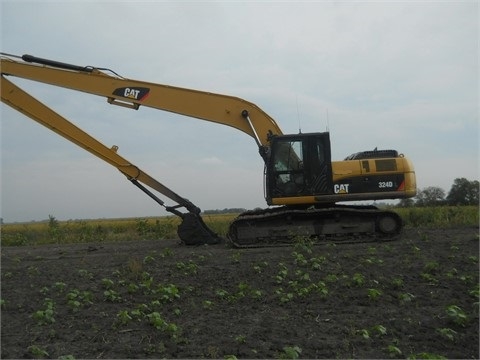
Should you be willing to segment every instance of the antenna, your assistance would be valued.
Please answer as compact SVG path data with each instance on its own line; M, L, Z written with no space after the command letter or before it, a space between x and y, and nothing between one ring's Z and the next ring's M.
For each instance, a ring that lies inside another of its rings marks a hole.
M326 116L327 122L326 131L329 132L329 118L328 107L326 110Z
M297 118L299 130L299 134L301 134L302 133L301 128L301 122L299 114L298 96L299 95L296 95L296 100L297 114Z

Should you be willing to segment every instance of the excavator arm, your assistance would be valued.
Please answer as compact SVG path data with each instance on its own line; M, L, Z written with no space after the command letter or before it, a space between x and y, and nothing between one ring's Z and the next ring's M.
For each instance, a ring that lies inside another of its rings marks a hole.
M116 146L109 148L42 103L10 81L6 79L5 74L4 59L2 59L1 94L1 101L8 105L86 150L118 169L123 174L136 186L168 211L182 218L182 222L178 230L179 236L186 244L211 243L218 243L221 239L209 229L203 222L200 216L200 209L188 200L179 195L118 154ZM144 185L153 189L173 200L178 205L168 206ZM16 74L15 69L9 68L9 75ZM188 212L184 213L178 209L183 207ZM28 70L22 77L28 78ZM6 63L13 64L9 59Z
M200 213L199 209L193 204L180 196L147 174L118 154L116 146L109 148L52 110L8 80L2 77L1 82L1 98L3 102L72 142L88 151L106 162L114 166L131 181L139 181L158 191L186 208L189 212Z

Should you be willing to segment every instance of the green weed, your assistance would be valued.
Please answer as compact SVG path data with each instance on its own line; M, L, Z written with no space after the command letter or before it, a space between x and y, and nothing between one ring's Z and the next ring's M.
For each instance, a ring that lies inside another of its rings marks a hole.
M411 302L415 297L413 294L409 293L400 293L398 297L401 303L403 304Z
M246 342L246 337L247 339L246 335L236 335L234 339L237 343L241 344L245 344Z
M302 352L302 350L300 347L296 346L286 346L284 347L283 348L283 352L280 353L280 359L298 359L300 356Z
M208 300L203 300L202 303L203 308L209 310L213 308L214 304L212 301Z
M90 280L94 277L92 273L87 270L83 269L79 269L78 272L79 276L86 279Z
M445 311L447 316L456 324L464 327L468 320L466 313L459 306L455 305L451 305L447 307Z
M79 311L82 307L88 306L93 304L93 294L89 291L81 291L77 289L72 289L74 290L69 291L66 296L68 306L75 312Z
M32 345L27 348L28 352L34 356L34 358L49 358L50 356L48 352L44 349L36 345Z
M439 328L441 329L436 329L436 333L437 331L442 337L451 341L454 341L457 334L457 332L449 328Z
M112 302L121 302L122 300L122 299L118 292L114 290L110 289L111 290L105 290L104 293L104 297L105 301Z
M155 327L156 329L166 333L171 336L171 338L175 339L179 339L178 338L180 331L179 327L174 323L170 323L168 322L164 319L163 318L160 313L156 312L151 313L146 316L149 320L151 325Z
M366 329L361 329L356 331L356 334L361 336L362 338L366 339L370 339L370 332Z
M269 263L265 261L263 261L253 266L254 271L259 274L260 274L268 267Z
M37 310L32 316L37 322L40 325L44 325L53 324L55 321L54 314L54 310L55 304L53 300L47 297L44 301L45 310Z
M381 295L382 295L382 291L378 290L380 289L373 288L369 288L367 291L367 295L369 299L374 301L378 300Z
M394 344L390 344L389 346L388 344L387 350L390 356L391 357L396 358L394 357L398 357L402 355L402 351L395 345Z
M193 275L197 274L198 270L198 266L194 261L190 260L186 263L181 261L176 263L176 268L181 271L184 275Z
M133 319L131 315L129 314L128 310L121 310L116 316L118 324L125 325L129 323Z
M361 274L359 273L355 273L352 278L354 286L360 286L364 285L365 281L365 277Z
M155 294L157 299L162 302L165 303L174 301L176 299L180 298L180 292L177 286L173 284L169 284L165 285L159 284L156 288L153 293Z
M372 327L372 330L378 334L379 335L383 336L387 334L387 332L386 328L382 325L379 324Z

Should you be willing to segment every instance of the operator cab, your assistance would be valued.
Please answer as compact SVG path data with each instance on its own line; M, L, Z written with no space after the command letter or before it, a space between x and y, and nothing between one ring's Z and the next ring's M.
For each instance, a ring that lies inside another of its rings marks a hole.
M312 133L302 134L273 136L271 139L271 152L266 165L266 199L270 205L273 198L296 197L332 194L332 179L331 156L329 133Z

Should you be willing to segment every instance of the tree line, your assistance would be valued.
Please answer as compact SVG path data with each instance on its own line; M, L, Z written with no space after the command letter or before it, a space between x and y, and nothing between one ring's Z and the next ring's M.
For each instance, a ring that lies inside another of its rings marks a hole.
M402 199L398 205L400 207L407 207L416 206L420 207L433 206L440 206L449 205L456 206L479 205L479 181L477 180L470 181L465 178L455 178L448 195L442 188L434 186L426 187L417 191L416 197L407 199Z

